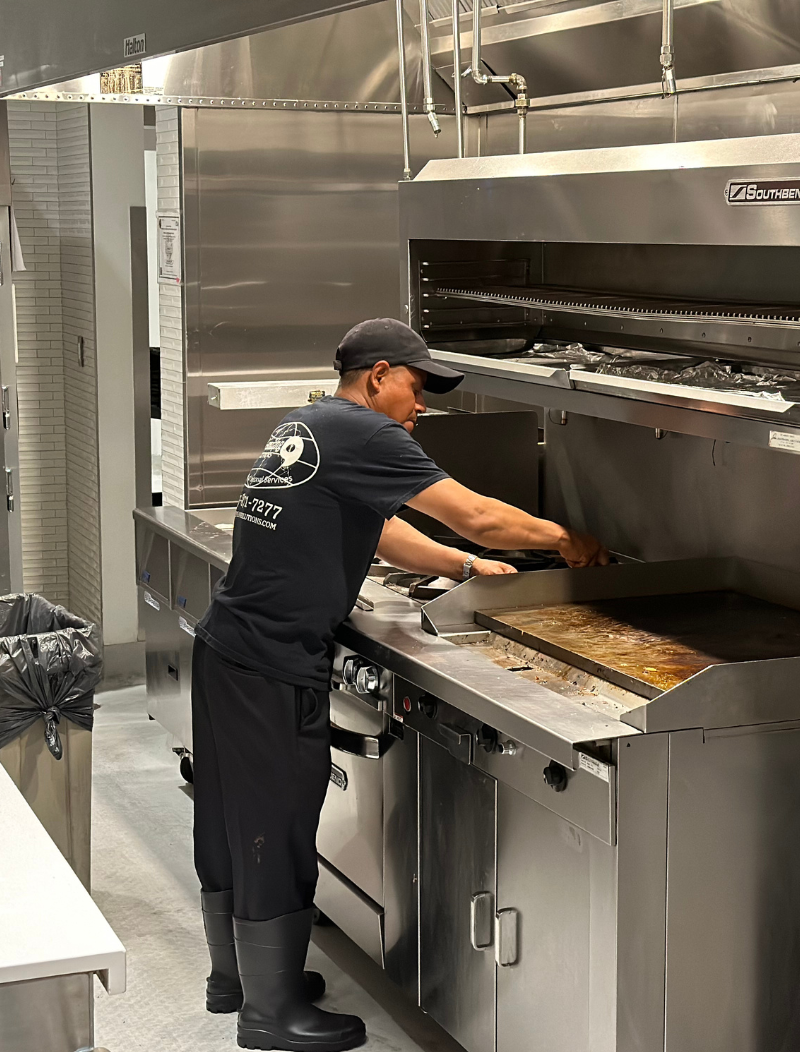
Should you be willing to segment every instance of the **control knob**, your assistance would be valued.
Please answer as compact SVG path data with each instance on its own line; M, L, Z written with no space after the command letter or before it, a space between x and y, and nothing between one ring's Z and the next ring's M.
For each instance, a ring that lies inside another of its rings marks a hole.
M438 715L438 702L436 698L429 694L423 692L418 699L418 710L423 714L430 719L436 719Z
M346 686L354 687L357 692L363 694L372 693L378 690L380 683L380 675L378 669L359 658L354 656L350 656L344 659L342 670L342 680Z
M568 778L566 768L562 765L555 761L551 761L549 765L544 769L543 774L545 784L554 791L558 793L563 792L567 787Z
M367 665L360 666L356 673L355 687L358 692L363 694L372 693L378 690L380 678L378 670L375 666Z

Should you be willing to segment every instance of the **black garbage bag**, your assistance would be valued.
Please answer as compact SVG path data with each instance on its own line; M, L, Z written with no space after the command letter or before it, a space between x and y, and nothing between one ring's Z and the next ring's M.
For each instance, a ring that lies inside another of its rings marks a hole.
M93 725L93 694L102 673L102 642L99 628L35 594L15 594L0 597L0 748L17 738L39 719L43 719L45 737L49 750L56 759L61 759L63 752L58 726L64 716L83 728L91 730Z

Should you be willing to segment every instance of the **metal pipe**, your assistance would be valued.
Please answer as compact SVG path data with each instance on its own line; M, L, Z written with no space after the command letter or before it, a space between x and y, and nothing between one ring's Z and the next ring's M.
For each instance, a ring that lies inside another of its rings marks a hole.
M660 55L660 61L662 69L662 95L666 97L677 93L677 87L675 73L675 59L673 43L674 11L674 0L663 0L662 33L662 45Z
M430 47L428 7L428 0L419 0L421 26L420 26L423 76L424 90L423 111L428 118L435 136L440 134L441 128L436 113L432 90L432 69Z
M411 180L412 176L410 165L410 144L409 117L406 84L405 41L404 28L404 15L403 0L396 0L399 71L399 75L404 165L403 179L407 181Z
M485 85L494 83L507 84L511 85L517 92L514 104L518 114L519 122L518 142L520 154L526 153L527 126L526 121L529 104L526 79L520 74L514 73L506 75L484 74L481 70L481 20L482 0L473 0L473 42L471 71L473 79L478 85Z
M457 137L457 152L459 158L463 158L465 154L464 133L464 115L462 101L461 78L461 46L459 0L452 0L453 61L453 68Z

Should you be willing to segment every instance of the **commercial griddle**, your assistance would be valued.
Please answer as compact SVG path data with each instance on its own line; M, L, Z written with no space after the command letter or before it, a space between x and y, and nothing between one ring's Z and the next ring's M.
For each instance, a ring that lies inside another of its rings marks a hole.
M572 668L630 693L629 707L618 718L643 731L668 730L697 726L707 728L796 719L800 714L800 574L752 561L730 558L608 566L581 570L552 570L472 580L427 603L421 610L425 630L465 645L506 640Z
M800 656L800 612L738 592L725 590L678 595L644 596L505 610L476 611L475 619L478 624L648 698L655 698L710 666L724 663Z

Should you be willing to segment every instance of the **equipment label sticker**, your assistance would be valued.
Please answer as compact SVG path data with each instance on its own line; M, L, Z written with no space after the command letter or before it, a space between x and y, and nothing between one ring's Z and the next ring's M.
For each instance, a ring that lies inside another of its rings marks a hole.
M335 764L332 764L329 779L332 783L342 790L346 790L348 786L348 777L346 772Z
M125 59L134 59L143 56L146 51L146 34L138 34L124 39L123 55Z
M160 611L160 605L158 601L148 592L144 591L143 597L145 602L157 611Z
M793 433L777 431L770 431L769 446L776 449L787 451L795 453L800 453L800 435Z
M780 180L731 180L727 185L725 193L727 203L732 206L745 205L775 205L800 204L800 179L784 179Z
M579 753L579 768L606 782L609 782L609 765L586 754Z

